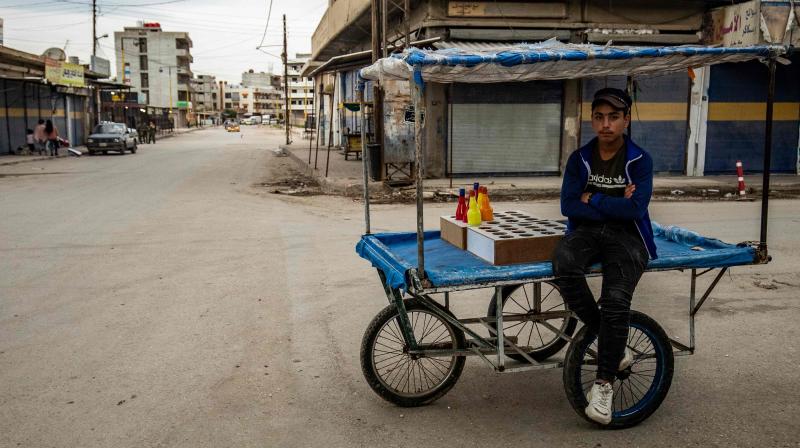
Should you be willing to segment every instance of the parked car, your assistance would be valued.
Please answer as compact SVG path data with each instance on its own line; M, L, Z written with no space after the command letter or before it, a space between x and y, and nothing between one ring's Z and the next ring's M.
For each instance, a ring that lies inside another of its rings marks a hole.
M129 150L136 154L137 146L136 134L130 132L130 130L123 123L105 122L96 126L87 140L87 150L90 155L100 152L106 154L110 151L114 151L123 154Z

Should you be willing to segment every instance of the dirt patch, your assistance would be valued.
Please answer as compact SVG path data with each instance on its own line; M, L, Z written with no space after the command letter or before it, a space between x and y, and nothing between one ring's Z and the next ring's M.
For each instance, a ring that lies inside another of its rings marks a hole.
M313 178L302 173L296 169L294 164L289 162L284 158L274 160L270 165L268 180L263 181L254 185L258 188L264 188L270 193L291 196L312 196L324 194L318 183Z

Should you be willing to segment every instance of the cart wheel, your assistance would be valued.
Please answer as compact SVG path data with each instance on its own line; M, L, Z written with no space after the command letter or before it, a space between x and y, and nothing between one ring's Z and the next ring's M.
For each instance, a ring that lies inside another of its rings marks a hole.
M619 372L613 386L614 391L612 420L610 424L602 427L617 429L631 427L645 420L658 408L665 398L671 385L674 367L674 358L670 342L664 330L650 317L637 311L631 311L629 333L627 345L634 353L634 360L631 366ZM565 389L568 399L574 410L582 417L593 423L585 414L585 409L588 404L586 396L596 378L597 362L596 363L597 341L595 335L589 336L586 327L582 327L568 348L563 373Z
M382 398L399 406L412 407L428 404L443 396L454 386L464 368L465 356L430 357L422 355L408 355L398 318L399 314L395 305L388 305L371 322L363 337L360 356L363 373L370 387ZM416 299L409 299L404 301L409 320L417 343L422 346L428 345L440 350L445 349L460 349L466 346L463 332L437 316ZM441 308L445 312L452 315L449 311Z
M521 321L504 321L504 335L517 337L516 345L530 348L527 354L538 361L543 361L557 353L569 342L562 338L555 332L540 323L530 320ZM513 316L534 314L534 283L515 285L503 288L503 313L504 319ZM554 284L543 282L541 286L541 311L562 311L567 310L566 305L558 289ZM558 329L568 336L573 336L578 320L574 317L549 319L545 322L551 326ZM487 316L493 320L496 316L496 302L494 294L489 305ZM523 356L506 351L506 355L510 358L523 362L527 362ZM494 322L490 321L490 325L494 328Z

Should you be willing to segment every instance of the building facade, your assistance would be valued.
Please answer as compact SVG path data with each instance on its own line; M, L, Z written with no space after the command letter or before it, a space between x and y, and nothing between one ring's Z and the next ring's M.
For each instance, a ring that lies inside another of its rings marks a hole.
M747 40L770 35L773 43L796 44L797 26L790 34L792 15L784 2L758 1L682 1L679 8L670 0L614 2L595 0L468 2L449 0L416 0L407 16L396 6L387 11L388 53L402 46L406 22L414 45L439 49L502 51L503 46L554 38L562 42L652 46L695 44L743 45L765 43L765 39ZM426 87L426 175L430 177L492 175L515 176L560 174L570 153L593 137L589 121L591 97L596 89L606 86L628 87L627 78L603 78L505 84L431 84ZM721 65L694 70L694 80L686 73L635 77L631 86L637 103L633 111L632 138L651 152L657 173L697 175L735 172L735 159L744 160L746 171L760 171L763 146L763 113L767 84L767 67L754 62L745 64ZM312 56L303 73L321 83L331 77L320 97L337 105L356 100L353 86L358 69L371 63L371 0L339 0L330 4L312 38ZM798 173L798 135L800 128L800 82L797 54L787 57L795 63L777 68L775 144L772 169L777 172ZM383 163L400 165L413 163L414 146L413 123L406 119L411 100L407 82L388 82L383 86L380 128ZM334 144L342 144L342 135L359 126L357 117L337 106L330 122ZM740 31L738 42L725 42L736 19L742 30L759 30L749 34Z
M295 58L287 61L288 90L287 94L288 96L290 115L290 124L294 126L304 126L308 116L314 112L314 88L312 78L301 74L303 68L309 60L311 55L298 53Z
M282 88L282 76L267 72L255 72L252 68L246 72L242 73L241 81L241 85L249 87L267 87Z
M190 66L193 61L191 53L192 42L187 32L164 32L158 23L140 23L136 26L125 27L123 31L114 33L116 58L117 77L123 83L131 86L131 90L139 93L143 104L158 108L166 109L172 117L175 127L187 127L192 112L191 89L192 70Z
M217 119L220 113L219 100L219 88L215 76L209 75L199 75L191 80L192 102L194 112L199 124L204 124L209 120L213 121Z

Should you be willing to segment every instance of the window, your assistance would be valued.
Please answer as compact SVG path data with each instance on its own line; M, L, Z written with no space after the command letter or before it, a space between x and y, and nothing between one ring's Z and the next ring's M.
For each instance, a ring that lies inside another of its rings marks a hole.
M141 73L141 87L144 88L148 88L149 86L149 77L148 73Z
M228 109L232 108L232 103L228 102L225 103L225 108Z
M147 39L145 38L139 38L139 45L138 43L140 53L147 53Z
M188 101L188 92L183 90L179 90L178 93L178 101Z
M291 81L295 83L298 82L298 78L297 77L293 77L292 76Z
M297 89L293 89L292 88L291 93L297 93Z
M226 99L230 99L231 98L231 94L232 93L229 92L225 93L225 97Z
M148 70L148 60L147 55L140 55L140 70Z
M144 104L149 104L149 91L145 90L144 90L140 93L144 96L143 97Z

